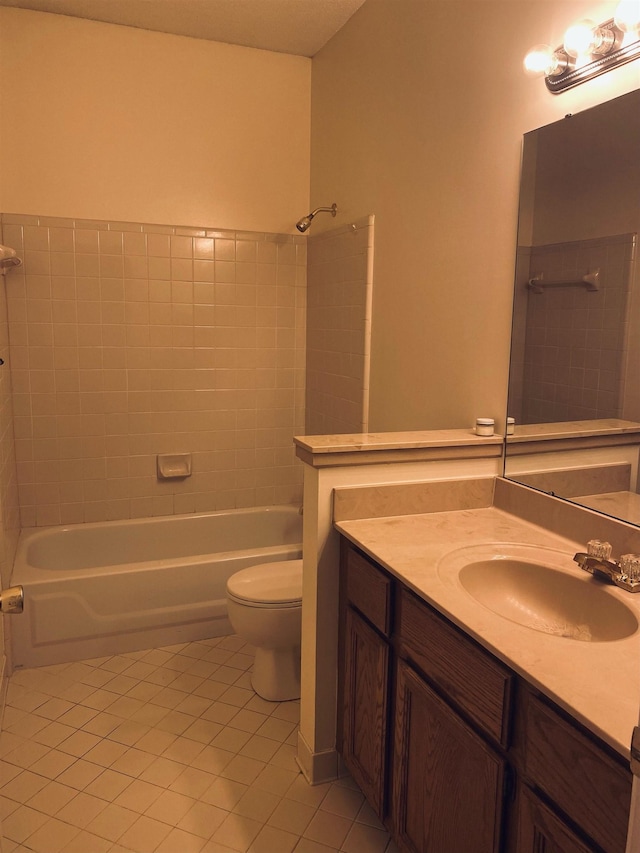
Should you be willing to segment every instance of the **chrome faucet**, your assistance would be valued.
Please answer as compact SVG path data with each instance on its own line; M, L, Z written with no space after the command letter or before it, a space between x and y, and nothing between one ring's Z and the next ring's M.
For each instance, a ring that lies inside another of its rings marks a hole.
M587 552L577 552L572 559L584 570L603 580L611 582L617 586L630 592L640 592L640 555L634 554L622 555L618 561L611 559L612 547L610 543L599 540L590 540L587 544Z

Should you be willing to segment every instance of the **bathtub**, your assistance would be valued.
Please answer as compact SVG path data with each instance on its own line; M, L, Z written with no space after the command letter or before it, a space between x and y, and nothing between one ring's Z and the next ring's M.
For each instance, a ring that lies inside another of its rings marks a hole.
M12 658L14 667L49 665L232 634L227 615L225 590L228 577L251 564L302 557L302 519L297 507L278 506L142 519L22 530L18 545L11 584L24 586L24 612L10 619Z

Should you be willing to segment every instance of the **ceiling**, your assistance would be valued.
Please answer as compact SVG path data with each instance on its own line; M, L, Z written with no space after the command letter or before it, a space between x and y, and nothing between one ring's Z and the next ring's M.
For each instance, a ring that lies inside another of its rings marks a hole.
M0 0L0 5L60 14L150 30L311 57L344 25L365 0Z

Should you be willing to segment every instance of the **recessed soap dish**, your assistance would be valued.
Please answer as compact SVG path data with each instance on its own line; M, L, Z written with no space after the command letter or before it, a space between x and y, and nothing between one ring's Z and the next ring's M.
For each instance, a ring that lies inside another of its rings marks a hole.
M192 475L192 458L191 453L180 453L176 454L157 454L157 475L158 479L183 479Z

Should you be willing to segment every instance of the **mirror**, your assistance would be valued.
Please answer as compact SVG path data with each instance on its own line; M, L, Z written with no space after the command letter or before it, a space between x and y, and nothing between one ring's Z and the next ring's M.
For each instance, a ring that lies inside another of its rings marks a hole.
M640 437L640 274L635 256L637 235L640 230L640 89L524 135L507 416L516 422L507 431L504 474L508 478L640 525L639 465Z

